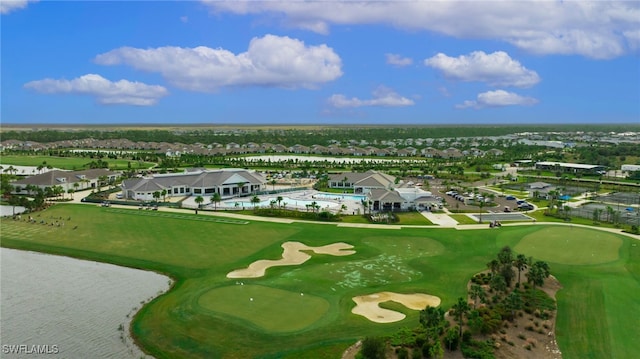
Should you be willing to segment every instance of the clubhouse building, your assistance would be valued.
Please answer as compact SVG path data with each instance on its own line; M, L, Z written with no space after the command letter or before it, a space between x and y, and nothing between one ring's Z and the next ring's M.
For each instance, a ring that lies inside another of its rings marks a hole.
M353 190L354 194L364 194L370 205L370 209L374 211L406 211L416 209L426 209L430 210L438 207L441 201L433 196L431 192L422 190L411 183L396 182L395 177L387 174L372 170L360 173L358 172L348 172L340 174L330 175L328 183L330 188L345 189Z
M376 189L389 190L395 187L395 177L387 174L372 170L360 173L358 172L350 172L339 174L330 175L328 182L329 188L338 189L350 189L356 194L366 194Z
M220 195L222 199L240 196L245 196L265 189L266 183L266 178L258 172L241 169L232 169L210 170L199 169L192 171L187 171L183 173L159 174L148 177L136 178L123 181L122 188L123 197L128 199L144 201L154 201L154 193L158 192L163 196L171 197L178 196L188 196L193 195L210 196L216 193Z

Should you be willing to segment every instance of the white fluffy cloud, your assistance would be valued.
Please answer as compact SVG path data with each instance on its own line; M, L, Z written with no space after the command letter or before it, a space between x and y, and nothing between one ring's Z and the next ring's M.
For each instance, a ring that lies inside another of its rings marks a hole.
M300 40L272 35L267 35L260 38L252 38L247 51L236 55L228 50L201 46L196 48L164 47L145 49L122 47L97 56L94 62L104 65L127 64L138 70L160 73L174 86L193 91L212 92L227 86L268 86L290 88L315 88L320 84L335 80L342 75L340 57L327 45L308 46Z
M402 67L411 65L414 61L410 58L406 57L402 57L401 55L388 53L385 56L387 64L389 64L395 66Z
M24 87L41 93L50 94L81 94L95 96L100 104L117 104L143 106L148 106L156 104L159 99L167 95L168 91L164 87L156 85L149 85L138 82L133 82L126 80L121 80L114 82L108 80L97 74L89 74L70 80L43 79L26 83Z
M364 100L353 97L354 98L348 98L341 94L335 94L330 97L327 102L333 107L338 108L352 108L369 106L390 107L397 107L410 106L414 105L414 101L405 97L401 96L392 90L384 86L379 86L373 93L373 99Z
M27 7L28 3L31 2L35 2L38 0L3 0L1 1L0 2L0 14L7 14L13 11L19 10Z
M431 31L459 38L488 39L505 41L533 53L542 54L576 54L599 59L613 58L638 49L638 40L632 33L640 27L640 1L596 1L568 0L564 1L498 0L488 2L463 0L439 1L342 1L330 0L330 5L325 1L229 1L215 0L205 2L214 13L263 14L281 20L285 26L301 28L325 34L329 32L330 25L385 24L406 29Z
M529 106L537 104L538 100L534 98L522 96L515 93L509 92L502 90L497 90L493 91L489 91L478 94L476 100L467 100L455 107L460 108L477 108L494 107L517 106L515 105L524 106Z
M432 67L442 72L445 77L455 80L470 82L472 81L485 82L493 86L531 87L540 81L538 74L534 71L527 69L517 61L512 59L507 53L500 51L489 54L479 51L475 51L468 55L462 55L458 57L450 57L444 54L440 53L424 61L424 65Z

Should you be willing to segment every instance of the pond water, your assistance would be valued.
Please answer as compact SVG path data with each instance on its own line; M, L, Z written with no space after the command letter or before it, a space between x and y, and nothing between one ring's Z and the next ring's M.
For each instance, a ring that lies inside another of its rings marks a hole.
M15 212L15 214L19 214L25 212L27 208L20 206L19 206L0 205L0 216L4 217L5 216L12 216Z
M170 278L155 273L89 261L4 248L0 248L1 311L0 323L2 358L137 358L146 357L129 336L129 326L131 318L142 305L168 289L170 285ZM50 354L33 354L38 352Z

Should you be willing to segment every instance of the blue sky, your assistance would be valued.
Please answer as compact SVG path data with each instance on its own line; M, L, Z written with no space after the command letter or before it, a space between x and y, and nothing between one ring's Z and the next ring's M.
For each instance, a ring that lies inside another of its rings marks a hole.
M74 123L78 124L177 123L230 124L423 124L640 123L640 1L403 1L397 2L307 1L125 1L119 2L2 0L1 5L1 123Z

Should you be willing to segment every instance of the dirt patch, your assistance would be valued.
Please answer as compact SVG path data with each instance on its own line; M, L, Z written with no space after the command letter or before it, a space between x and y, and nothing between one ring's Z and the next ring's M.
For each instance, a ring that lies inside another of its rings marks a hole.
M403 305L408 308L414 310L421 310L428 306L439 306L441 301L438 297L422 293L406 294L402 294L391 292L380 292L368 295L354 297L353 300L357 305L352 309L352 313L363 316L372 321L378 323L387 323L396 322L402 320L407 316L402 313L388 309L380 308L379 303L389 301L393 301Z
M527 314L520 310L519 313L513 321L505 321L499 333L493 334L482 339L493 338L496 344L495 357L499 359L561 359L562 355L557 344L555 333L557 310L552 312L552 317L548 319L542 319L534 314ZM543 291L550 297L555 299L556 294L562 287L558 280L553 276L549 276L545 281L543 286L537 288ZM452 325L455 325L453 318L450 318ZM454 358L448 357L445 350L445 358ZM470 305L473 305L470 298Z
M267 268L278 266L298 265L302 264L311 258L310 254L303 251L312 251L317 254L325 254L337 256L344 256L356 253L352 245L341 242L323 246L317 247L308 246L299 242L286 242L282 244L283 251L282 258L277 260L259 260L252 263L246 268L235 270L227 274L227 278L255 278L264 276Z

